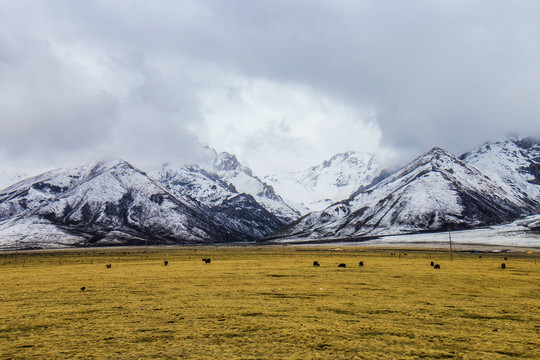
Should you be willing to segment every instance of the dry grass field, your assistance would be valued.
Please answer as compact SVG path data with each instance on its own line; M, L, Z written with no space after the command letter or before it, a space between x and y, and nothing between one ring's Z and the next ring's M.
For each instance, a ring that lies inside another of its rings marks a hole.
M481 254L459 253L451 261L448 253L424 250L400 250L352 248L332 252L329 247L221 247L209 248L188 248L132 249L100 249L23 253L0 253L0 359L135 359L156 358L221 359L507 359L515 358L540 359L540 255L519 253ZM433 270L430 261L440 264L441 270ZM211 264L205 264L201 258L212 258ZM347 268L337 268L338 263L347 263ZM316 259L321 267L311 266ZM162 263L168 256L169 266ZM508 268L500 269L503 261Z

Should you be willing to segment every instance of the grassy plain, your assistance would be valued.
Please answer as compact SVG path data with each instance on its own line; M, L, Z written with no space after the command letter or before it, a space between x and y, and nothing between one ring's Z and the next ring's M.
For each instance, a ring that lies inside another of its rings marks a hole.
M540 358L540 257L538 253L527 255L521 253L481 254L459 253L451 261L448 253L431 251L349 248L336 252L327 247L253 247L239 248L225 247L207 248L184 248L136 249L85 250L0 254L0 359L125 359L148 358L227 359L483 359ZM430 260L440 264L442 270L433 270ZM207 266L201 259L206 257L213 259ZM313 260L320 261L321 267L312 267ZM347 263L347 268L337 268L338 263ZM508 266L504 271L500 266L503 261ZM169 265L165 267L163 261L168 257ZM105 264L110 262L113 266L107 270Z

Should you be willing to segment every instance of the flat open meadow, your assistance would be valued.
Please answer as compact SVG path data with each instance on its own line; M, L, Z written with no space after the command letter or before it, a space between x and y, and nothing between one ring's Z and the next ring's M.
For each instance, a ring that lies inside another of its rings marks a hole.
M138 358L239 359L484 359L540 359L540 254L509 253L487 254L455 253L452 262L448 252L410 249L404 250L345 247L339 252L327 247L192 247L137 249L130 248L0 253L0 359L133 359ZM441 265L439 271L430 266L431 261ZM211 258L211 264L203 263L202 258Z

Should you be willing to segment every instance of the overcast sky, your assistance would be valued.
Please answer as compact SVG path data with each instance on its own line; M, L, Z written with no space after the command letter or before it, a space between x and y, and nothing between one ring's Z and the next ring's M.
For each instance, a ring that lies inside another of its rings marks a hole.
M201 144L234 153L259 175L302 169L346 150L372 151L407 160L436 145L458 155L489 140L499 139L510 134L540 136L540 1L458 1L367 1L355 0L263 1L205 0L183 1L108 1L0 0L0 162L4 171L22 168L30 172L78 163L100 157L120 157L139 165L163 161L196 162Z

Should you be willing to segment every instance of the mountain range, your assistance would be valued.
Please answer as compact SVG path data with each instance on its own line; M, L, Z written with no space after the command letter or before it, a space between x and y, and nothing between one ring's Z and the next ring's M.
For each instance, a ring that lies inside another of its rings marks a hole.
M537 213L540 205L540 142L532 139L507 139L486 144L458 157L438 148L434 148L393 173L387 172L374 154L356 152L339 153L323 163L302 171L259 178L232 154L206 149L209 161L198 166L166 163L142 170L122 160L113 160L84 164L77 167L60 169L22 180L0 191L0 248L36 248L66 246L219 243L265 241L313 241L333 239L365 239L380 236L452 229L466 229L505 223Z
M537 199L520 196L506 190L509 184L489 177L473 166L466 163L440 148L433 148L384 180L353 194L350 198L332 205L321 211L313 212L294 222L273 236L291 238L296 237L314 239L341 238L355 238L448 229L462 229L504 223L533 213L539 205ZM511 179L526 188L528 183L526 177L519 180Z

